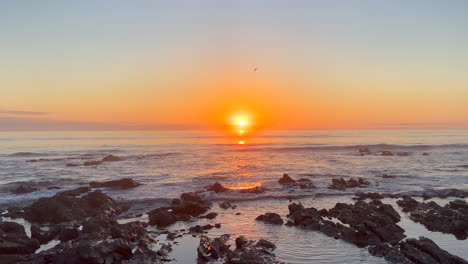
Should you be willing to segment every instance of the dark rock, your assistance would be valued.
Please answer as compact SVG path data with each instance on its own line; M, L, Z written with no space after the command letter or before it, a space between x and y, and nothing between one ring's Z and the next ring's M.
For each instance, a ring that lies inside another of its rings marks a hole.
M58 194L52 197L41 198L31 205L24 208L24 218L31 222L39 222L58 223L82 220L87 217L96 217L98 216L103 218L115 216L119 211L119 208L114 200L105 194L98 190L78 198Z
M289 176L288 174L284 173L282 177L278 181L278 183L283 184L294 184L296 181Z
M229 240L229 235L222 235L221 237L212 239L206 236L202 235L200 238L200 242L197 249L198 255L197 261L204 263L222 258L226 255L229 250L229 245L226 244Z
M56 195L69 196L78 196L84 193L86 193L90 191L92 189L89 187L81 187L71 190L61 192Z
M200 218L213 219L217 217L218 215L217 213L213 212L207 214L206 215L200 216Z
M50 186L52 187L48 187L47 190L60 189L62 189L60 187L56 186Z
M396 176L395 175L391 175L385 174L381 176L383 177L381 178L396 178Z
M39 248L40 244L38 240L33 238L29 238L26 234L23 226L19 224L12 222L0 222L0 255L23 254L27 254L32 253Z
M342 179L344 178L340 178L338 179L332 179L332 184L327 188L331 189L344 190L348 188L364 187L365 186L370 185L370 182L367 181L361 178L356 178L358 179L351 178L348 180Z
M113 188L117 188L124 189L133 188L138 186L141 185L133 180L134 179L128 178L123 178L123 179L107 181L105 182L94 182L94 181L89 183L92 188L108 187Z
M355 193L356 197L352 199L360 200L369 199L381 199L385 198L384 195L378 193L368 192L367 193L361 192L357 192Z
M271 251L277 247L272 243L265 240L261 240L255 244L255 241L247 241L245 238L241 237L236 240L236 249L227 251L225 262L227 264L245 264L249 263L262 264L276 264L280 263L276 258L276 257Z
M253 188L240 190L240 193L244 193L257 194L263 193L267 190L265 188L258 186L257 186Z
M263 215L259 215L256 219L257 221L261 221L272 224L277 224L282 225L284 222L282 218L278 214L274 213L267 213Z
M394 156L395 154L393 152L389 151L382 151L381 154L383 156Z
M360 154L371 154L371 150L370 152L369 148L365 147L361 148L358 149L360 150L358 150Z
M233 205L229 202L223 201L225 202L222 202L218 204L220 208L224 209L228 209L230 208L234 209L238 206Z
M78 238L79 234L79 230L75 228L66 228L62 229L59 235L59 240L62 242L64 242Z
M120 157L112 155L109 155L105 157L102 160L102 162L112 162L124 160Z
M165 227L173 224L178 221L178 217L172 212L164 208L158 208L148 213L149 219L149 224L151 225L155 225L159 227Z
M197 226L190 227L189 230L190 232L197 233L203 233L205 229L201 226L199 225L195 225Z
M103 162L101 161L86 161L88 162L84 162L83 165L86 166L96 166L101 164Z
M39 226L35 225L31 225L31 238L37 239L40 243L40 244L44 244L55 238L61 231L61 227L59 226L53 226L50 230L46 231L42 231Z
M224 192L228 190L228 188L225 188L221 183L217 182L215 183L206 190L211 191L213 191L217 193L219 193Z
M40 189L32 187L29 186L21 185L16 188L12 190L11 189L11 193L18 194L22 194L34 192Z
M276 245L271 242L268 241L263 239L260 239L257 243L256 245L261 247L263 248L267 248L269 250L274 250L276 249ZM236 244L237 246L237 243Z
M443 207L432 201L427 203L426 202L420 203L411 198L405 198L402 200L397 201L397 204L402 207L404 212L410 212L410 219L423 225L431 231L443 232L444 233L453 234L457 239L464 240L468 238L468 205L466 201L460 200L453 201Z
M421 154L424 156L427 156L431 154L429 153L425 152Z
M304 209L304 206L302 204L298 203L299 204L293 203L291 204L289 204L288 207L289 211L289 215L291 215L296 212Z
M80 164L74 163L68 163L67 162L66 167L76 167L80 166ZM85 166L89 166L91 165L87 165Z

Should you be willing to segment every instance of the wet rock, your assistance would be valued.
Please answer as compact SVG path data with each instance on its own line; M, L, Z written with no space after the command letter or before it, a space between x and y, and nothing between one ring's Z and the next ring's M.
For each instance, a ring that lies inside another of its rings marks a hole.
M360 150L358 150L361 155L369 155L371 154L371 150L370 152L369 148L365 147L361 148L358 149Z
M201 226L199 225L195 225L197 226L190 227L189 230L190 232L195 233L203 233L205 229Z
M244 193L257 194L263 193L267 190L265 188L258 186L253 188L240 190L240 193Z
M284 222L280 215L279 215L275 213L267 213L263 215L259 215L256 219L257 221L261 221L272 224L277 224L282 225Z
M228 190L228 188L225 188L221 183L217 182L215 183L206 190L211 191L213 191L217 193L219 193L224 192Z
M60 189L62 189L60 187L56 186L50 186L52 187L48 187L47 190Z
M288 207L290 214L290 215L296 212L304 209L304 207L301 203L295 204L297 203L291 203L293 204L289 204Z
M59 235L59 240L62 242L64 242L78 238L79 234L79 230L75 228L66 228L62 229Z
M423 192L421 196L426 200L432 198L436 197L439 198L446 198L451 197L464 198L468 197L468 192L463 190L454 189L448 188L450 189L437 189L427 190Z
M60 234L61 230L61 226L54 226L49 229L51 230L43 231L42 231L38 225L32 225L30 231L31 229L31 238L37 239L40 243L40 244L44 244L50 241Z
M460 200L453 201L447 204L443 208L433 201L429 202L424 202L420 203L411 198L405 198L396 202L399 206L403 207L403 211L410 213L410 219L423 225L431 231L443 232L444 233L453 234L457 239L464 240L468 238L468 205L466 201Z
M127 189L136 187L140 185L140 184L134 181L133 179L129 178L123 178L123 179L107 181L105 182L96 182L94 181L89 183L92 188L96 188L107 187L114 188Z
M387 179L390 178L396 178L396 176L394 175L383 174L382 177L383 178Z
M96 166L101 164L103 162L101 161L86 161L88 162L84 162L83 165L86 166Z
M149 224L151 225L155 225L159 227L165 227L173 224L177 222L178 221L178 217L172 212L164 208L158 208L148 213L149 219Z
M34 192L39 190L40 189L29 186L23 185L21 185L16 188L10 191L11 193L16 194L22 194Z
M80 164L74 163L68 163L67 162L66 167L76 167L80 166ZM89 166L91 165L86 165Z
M276 258L275 254L271 252L277 247L272 243L263 239L256 243L253 241L248 241L244 237L240 237L236 239L236 249L227 251L225 262L227 264L243 264L247 263L264 264L278 264L280 263Z
M278 183L283 184L294 184L296 181L289 176L288 174L284 173L282 177L278 181Z
M359 200L370 199L374 200L377 199L381 199L385 198L384 195L378 193L370 192L364 193L366 192L357 192L355 193L356 197L352 199Z
M105 157L102 160L102 162L112 162L124 160L120 157L112 155L109 155Z
M395 154L393 152L389 151L382 151L381 154L383 156L394 156Z
M200 218L213 219L217 217L218 215L217 213L213 212L207 214L206 215L200 216Z
M228 209L230 208L234 209L238 207L235 205L233 205L229 202L225 201L223 202L222 202L218 204L220 208L224 209Z
M417 264L421 263L428 264L468 264L468 262L458 257L451 254L437 246L432 240L422 237L418 238L420 239L411 238L393 245L385 244L381 244L372 246L368 249L371 255L382 257L391 262L401 264L399 263L408 264Z
M348 180L342 179L344 178L341 178L337 179L332 179L332 184L327 188L331 189L344 190L348 188L364 187L365 186L370 185L370 182L361 178L356 178L358 179L351 178Z
M33 253L35 250L39 248L40 244L38 240L27 236L23 226L19 224L12 222L0 222L0 255L23 254Z
M396 224L401 218L391 205L384 204L377 200L375 200L369 203L361 201L357 201L354 205L350 204L338 203L331 210L318 210L314 208L301 208L297 205L289 206L290 213L289 216L292 220L292 224L319 231L327 235L336 239L340 238L361 247L379 244L385 242L397 242L405 237L404 231ZM331 218L336 218L348 226L325 219L324 217Z
M120 208L119 208L114 200L105 194L98 190L78 198L59 194L52 197L41 198L31 205L24 208L23 217L30 222L49 223L58 223L82 220L88 217L98 217L107 218L112 217L119 213Z
M224 257L228 252L230 246L226 244L229 240L229 235L225 234L217 238L211 239L208 237L203 235L200 237L200 241L199 245L197 249L198 257L197 259L199 263L206 263L210 261L217 260Z
M424 156L429 156L431 154L429 153L425 152L421 154Z
M56 195L69 196L78 196L84 193L86 193L90 191L92 189L89 187L80 187L78 188L61 192Z

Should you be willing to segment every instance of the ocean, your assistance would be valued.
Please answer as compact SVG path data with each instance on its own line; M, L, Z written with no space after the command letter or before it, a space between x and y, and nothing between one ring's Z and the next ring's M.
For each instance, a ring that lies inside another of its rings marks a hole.
M415 193L430 189L454 188L468 190L468 130L316 130L312 131L267 131L239 135L219 132L182 131L16 132L0 132L0 210L11 206L29 204L41 197L53 196L57 192L78 187L96 181L125 178L131 178L142 185L134 189L122 190L102 189L118 202L127 203L133 207L126 216L130 218L166 204L184 192L206 190L207 186L219 182L232 190L223 193L203 192L204 197L214 202L229 201L238 205L239 217L229 211L219 210L223 228L209 234L215 236L225 232L235 235L245 235L250 238L265 238L277 243L276 253L280 259L289 263L386 263L383 259L372 257L364 250L339 240L335 240L313 231L302 230L294 227L264 225L256 222L255 217L268 211L278 212L286 219L288 201L297 201L320 208L329 208L339 201L351 202L356 189L332 190L327 188L333 178L361 177L369 181L370 186L358 190L385 193ZM401 224L408 226L408 233L428 236L449 252L468 259L468 254L461 249L468 248L467 242L457 240L448 235L428 231L404 217ZM176 263L188 263L195 258L197 241L189 238L181 241L173 252ZM296 179L303 178L311 180L317 188L307 189L284 187L277 182L284 172ZM116 162L107 162L92 166L83 166L84 162L99 160L108 155L116 155L124 160ZM38 191L25 194L13 194L9 191L21 185L36 187ZM390 151L402 155L361 155L359 149L368 148L371 152ZM238 190L260 186L267 191L261 193L242 193ZM383 175L396 176L389 179ZM61 189L47 189L57 186Z

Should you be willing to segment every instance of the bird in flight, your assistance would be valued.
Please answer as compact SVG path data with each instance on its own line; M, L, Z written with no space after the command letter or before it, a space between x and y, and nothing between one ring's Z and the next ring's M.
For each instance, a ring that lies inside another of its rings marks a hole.
M254 68L253 72L256 72L258 69L259 68Z

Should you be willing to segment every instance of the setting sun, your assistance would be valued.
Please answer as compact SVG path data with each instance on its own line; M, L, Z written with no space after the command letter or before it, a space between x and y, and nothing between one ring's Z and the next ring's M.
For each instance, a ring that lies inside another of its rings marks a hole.
M246 124L245 120L241 120L243 119L239 120L237 121L239 122L237 122L239 126L245 126Z

